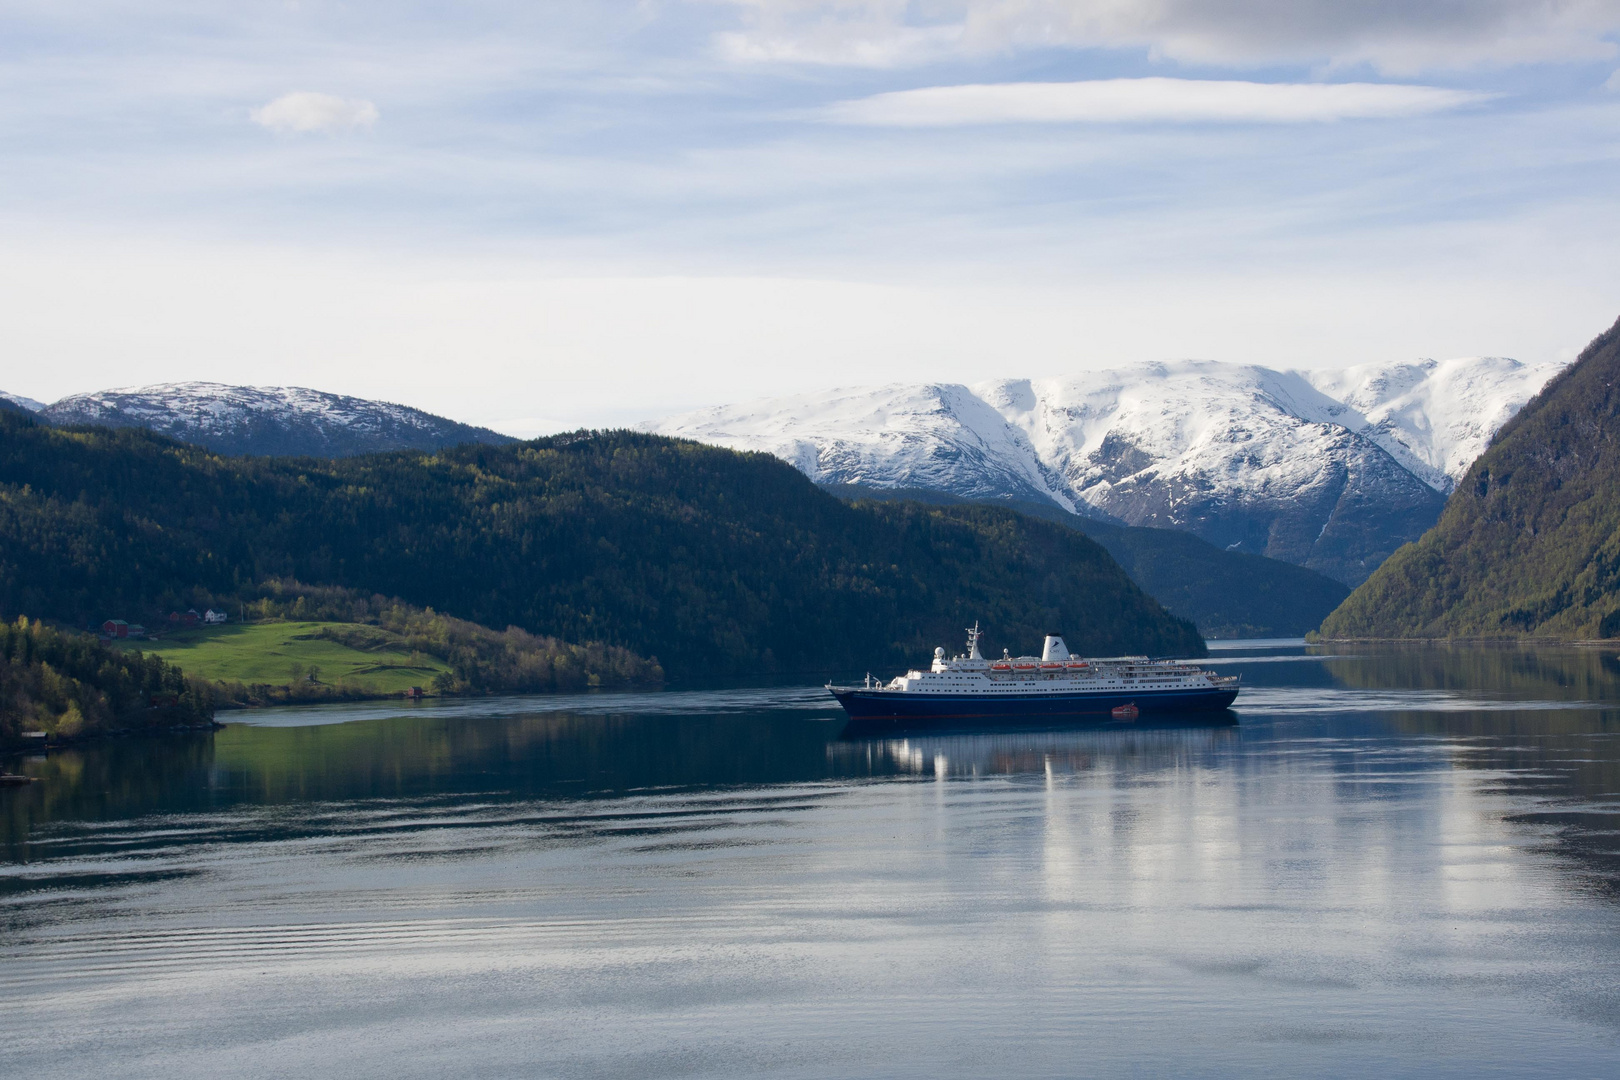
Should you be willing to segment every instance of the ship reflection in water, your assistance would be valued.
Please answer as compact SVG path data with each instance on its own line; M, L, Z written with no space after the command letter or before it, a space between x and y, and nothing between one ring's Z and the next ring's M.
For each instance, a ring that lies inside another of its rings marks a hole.
M1235 710L1199 720L860 732L820 687L361 704L240 714L218 733L84 746L0 765L44 781L0 795L0 1055L10 1076L163 1080L272 1076L545 1077L1613 1076L1620 1035L1620 667L1612 653L1573 649L1329 649L1249 643L1216 649L1212 665L1244 677Z
M1134 725L1129 729L1068 726L1016 731L929 731L901 734L854 723L845 727L838 741L828 744L828 760L846 770L860 761L869 771L934 775L938 778L1091 772L1100 769L1147 771L1189 763L1208 756L1219 746L1237 737L1236 714L1228 713L1212 718L1172 725Z

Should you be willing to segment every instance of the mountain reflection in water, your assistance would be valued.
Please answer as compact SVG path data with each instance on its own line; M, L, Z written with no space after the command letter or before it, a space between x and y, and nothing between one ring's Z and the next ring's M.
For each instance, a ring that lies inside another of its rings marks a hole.
M6 763L46 782L0 794L0 1056L21 1075L219 1076L1110 1075L1134 1073L1386 1075L1612 1075L1620 1009L1620 661L1600 649L1218 643L1209 666L1245 677L1232 722L862 733L816 688L349 705L240 714L216 734L95 744Z

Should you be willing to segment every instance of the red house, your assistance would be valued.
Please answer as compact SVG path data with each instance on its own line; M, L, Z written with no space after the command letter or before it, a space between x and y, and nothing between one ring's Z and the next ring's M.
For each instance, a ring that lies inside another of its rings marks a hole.
M129 634L129 625L125 620L117 619L109 619L102 624L102 633L106 636L114 638L127 638Z

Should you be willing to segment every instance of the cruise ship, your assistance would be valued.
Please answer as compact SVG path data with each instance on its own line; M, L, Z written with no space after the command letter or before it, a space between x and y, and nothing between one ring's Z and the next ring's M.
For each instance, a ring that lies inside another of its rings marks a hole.
M884 684L868 675L863 686L826 686L853 720L1008 720L1086 718L1131 721L1142 715L1226 710L1237 697L1240 677L1219 675L1190 663L1137 656L1078 658L1071 656L1060 634L1046 635L1041 657L1004 655L993 662L981 656L978 623L968 630L967 654L947 658L943 648L937 648L929 671L913 670Z

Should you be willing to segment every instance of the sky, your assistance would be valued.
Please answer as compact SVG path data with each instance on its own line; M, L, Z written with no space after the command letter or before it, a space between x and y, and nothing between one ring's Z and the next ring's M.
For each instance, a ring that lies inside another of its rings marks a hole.
M1303 368L1482 354L1565 361L1620 315L1620 0L461 0L76 0L4 0L0 31L0 389L48 402L70 393L182 380L301 386L391 400L522 435L633 422L708 404L836 386L1068 374L1147 360L1197 358Z

